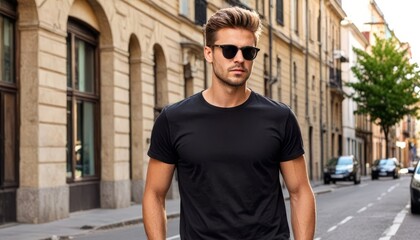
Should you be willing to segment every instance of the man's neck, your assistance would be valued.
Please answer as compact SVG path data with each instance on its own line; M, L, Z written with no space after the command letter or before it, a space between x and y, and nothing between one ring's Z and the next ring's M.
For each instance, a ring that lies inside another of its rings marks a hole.
M212 85L202 93L205 100L210 104L219 107L225 108L229 108L238 106L242 104L247 100L251 93L251 90L245 86L236 88L228 87L220 88Z

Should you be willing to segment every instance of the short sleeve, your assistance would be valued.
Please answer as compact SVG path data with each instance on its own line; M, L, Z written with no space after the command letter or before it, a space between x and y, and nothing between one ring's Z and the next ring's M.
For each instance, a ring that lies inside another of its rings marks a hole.
M284 129L284 137L282 146L282 150L280 156L280 161L286 161L294 159L304 154L304 150L302 137L300 128L298 123L296 117L291 109L289 109L289 113Z
M161 113L157 118L152 129L150 145L148 152L148 156L154 159L170 164L176 164L177 160L177 155L172 144L170 128L169 123L167 116L166 110L164 108Z

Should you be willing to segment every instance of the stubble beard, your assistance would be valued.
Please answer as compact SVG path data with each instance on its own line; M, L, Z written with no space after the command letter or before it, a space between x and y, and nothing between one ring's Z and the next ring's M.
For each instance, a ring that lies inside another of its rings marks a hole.
M225 85L231 87L238 88L244 86L249 78L250 77L249 70L245 69L245 75L242 77L234 77L235 79L240 78L244 78L240 81L231 80L228 76L222 76L219 72L214 69L213 70L214 74L219 81L220 82ZM228 70L229 72L229 69Z

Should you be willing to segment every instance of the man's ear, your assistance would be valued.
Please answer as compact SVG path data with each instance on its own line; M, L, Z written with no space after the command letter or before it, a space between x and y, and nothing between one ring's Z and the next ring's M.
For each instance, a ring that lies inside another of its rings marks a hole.
M212 63L213 59L213 52L211 47L207 46L205 46L203 50L204 54L204 56L206 60L208 63Z

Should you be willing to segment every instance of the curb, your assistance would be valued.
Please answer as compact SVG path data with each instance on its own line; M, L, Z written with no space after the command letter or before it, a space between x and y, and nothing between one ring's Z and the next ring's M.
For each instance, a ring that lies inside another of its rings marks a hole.
M62 236L53 235L53 236L41 239L39 240L70 240L74 238L74 236L79 236L89 234L87 233L92 232L100 230L106 230L123 227L126 226L134 225L143 223L143 219L144 218L140 217L138 218L130 219L119 222L104 225L95 227L91 226L83 226L79 229L84 230L90 230L81 233L70 235L60 235ZM167 214L167 219L171 219L178 218L181 214L177 212L174 212L172 213Z
M131 219L123 220L122 221L109 224L107 224L100 226L82 226L80 229L85 231L76 234L70 235L63 235L59 236L55 235L52 236L47 238L41 239L39 240L70 240L74 238L75 236L79 236L88 234L91 232L102 230L106 230L128 226L139 224L143 223L143 219L140 215L140 217ZM331 192L334 190L332 188L328 188L322 190L314 191L314 195L318 195ZM178 212L172 212L167 214L167 219L172 219L180 217L180 213ZM290 196L286 195L288 196L284 196L284 201L288 201L290 200Z

